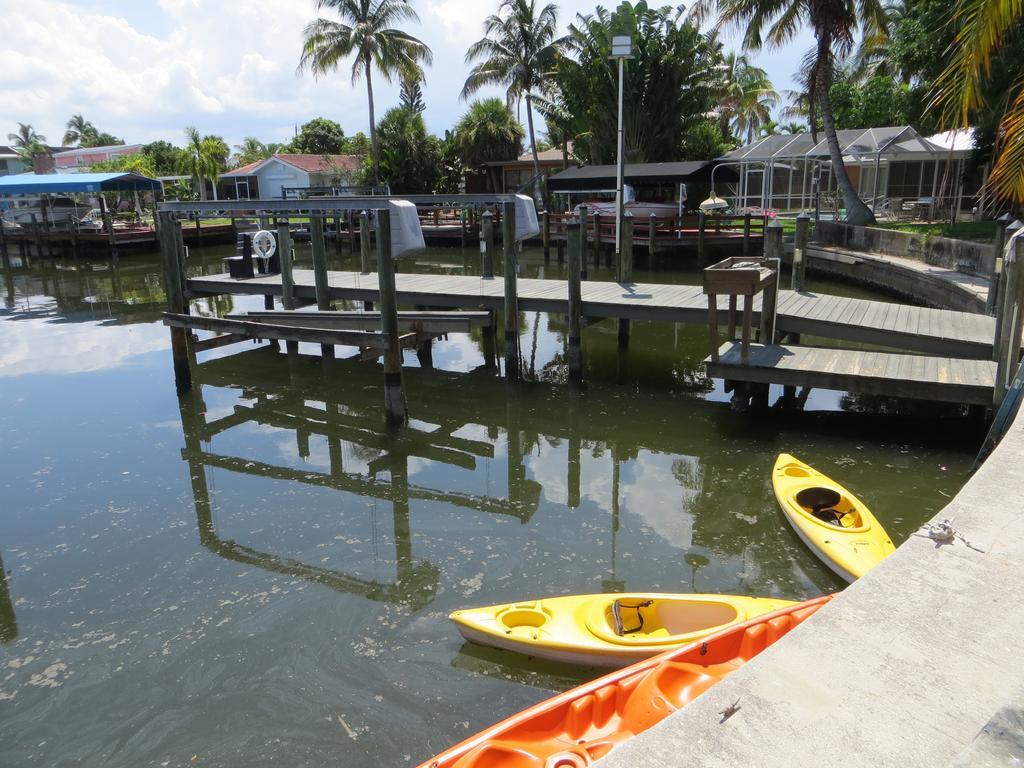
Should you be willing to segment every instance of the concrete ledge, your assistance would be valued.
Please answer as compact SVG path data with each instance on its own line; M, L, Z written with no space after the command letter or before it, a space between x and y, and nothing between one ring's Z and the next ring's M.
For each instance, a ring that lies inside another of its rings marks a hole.
M844 280L873 287L885 292L914 300L930 306L982 314L985 310L989 280L979 277L948 268L931 266L912 259L855 251L816 243L808 244L807 263L808 270Z
M1024 420L1018 420L992 455L936 519L950 518L970 543L937 544L925 536L911 536L888 560L849 587L805 624L679 712L620 747L596 764L602 768L656 768L660 766L752 766L935 767L949 764L971 749L984 726L1018 695L1024 680L1024 664L1020 647L1024 623ZM739 711L723 723L720 712L738 700ZM880 509L882 520L891 510Z

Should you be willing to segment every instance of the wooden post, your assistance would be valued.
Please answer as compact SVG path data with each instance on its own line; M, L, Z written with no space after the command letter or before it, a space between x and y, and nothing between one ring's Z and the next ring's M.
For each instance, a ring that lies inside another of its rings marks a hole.
M408 422L408 411L402 380L402 351L400 345L394 270L394 264L391 254L391 239L390 212L387 208L377 211L377 251L381 329L388 337L388 346L384 353L384 388L385 416L388 426L403 425Z
M545 263L550 262L550 214L546 209L542 214L542 240L543 254Z
M764 257L770 259L780 259L782 254L782 241L783 231L781 225L778 221L773 219L771 223L766 228L764 234Z
M517 265L515 246L515 206L513 202L503 202L502 207L502 231L504 259L504 349L506 378L517 381L519 377L518 328Z
M341 234L341 216L335 216L333 222L334 220L335 248L336 255L341 255L342 251Z
M327 311L331 310L326 251L326 244L324 238L324 219L318 216L312 216L310 220L310 234L316 297L318 310ZM330 344L321 344L321 353L324 358L334 358L334 346Z
M107 234L112 259L116 261L118 260L118 255L117 246L112 214L108 213L104 215L104 228Z
M1002 283L1003 273L1003 261L1006 238L1006 227L1011 223L1009 214L1005 214L997 220L996 234L994 244L994 258L993 273L990 279L985 311L990 315L994 315L1000 305L999 301L1003 287Z
M774 264L775 274L775 279L763 289L759 336L760 343L764 345L770 345L775 343L776 310L780 276L781 272L778 261Z
M621 224L621 245L618 263L618 273L617 277L620 284L627 284L632 283L633 250L634 221L631 213L624 213ZM630 332L630 320L625 318L618 318L618 345L620 349L628 348Z
M353 255L356 251L356 243L357 239L356 224L356 217L352 211L346 211L346 218L348 229L350 252Z
M805 211L797 216L794 254L792 263L791 282L791 289L799 292L804 290L807 254L806 252L809 234L810 216Z
M485 279L493 279L494 275L494 216L492 212L488 210L483 213L482 217L480 241L481 245L482 269L482 277Z
M189 310L181 280L182 271L180 264L181 257L178 236L175 231L179 226L172 213L161 211L158 215L160 219L159 234L161 263L168 311L177 314L188 314ZM191 388L192 381L189 361L190 355L188 333L185 328L170 327L173 367L177 392L182 395Z
M998 363L1003 357L1003 343L1011 315L1012 303L1012 279L1010 264L1015 258L1003 259L1001 284L998 294L993 345L993 355L992 359ZM1004 242L1010 238L1022 226L1021 222L1015 221L1006 228Z
M592 248L593 256L593 264L596 269L600 267L600 254L601 246L600 223L601 215L595 212L592 218L593 240Z
M566 244L568 280L567 293L568 325L568 373L570 383L577 385L582 382L583 365L581 343L582 310L581 291L581 270L583 246L585 231L579 222L568 220L567 225L567 240Z
M1001 338L1001 353L997 361L997 369L994 393L994 404L997 408L1006 396L1010 376L1015 373L1019 362L1022 329L1024 331L1024 237L1017 237L1015 247L1006 260L1006 299L1004 303L1003 332Z
M749 211L744 214L743 221L743 234L742 253L743 257L749 257L751 252L751 214Z
M698 240L697 244L698 262L698 266L703 267L707 265L706 244L705 239L706 217L704 210L698 210Z
M581 249L580 255L581 261L580 273L582 280L586 280L588 276L587 271L587 261L586 259L589 228L588 223L588 209L586 205L579 205L579 221L580 227Z
M292 252L289 224L287 220L280 220L277 225L277 247L280 261L282 284L282 304L285 310L295 309Z
M459 209L460 235L460 247L465 248L467 237L467 218L466 209Z
M654 256L656 252L657 226L656 222L657 220L655 213L652 212L649 217L648 242L648 253L650 257ZM653 262L647 266L653 269Z
M362 211L359 216L360 261L362 274L369 274L371 265L371 241L369 221L369 213L366 211ZM373 311L373 301L364 301L364 311Z

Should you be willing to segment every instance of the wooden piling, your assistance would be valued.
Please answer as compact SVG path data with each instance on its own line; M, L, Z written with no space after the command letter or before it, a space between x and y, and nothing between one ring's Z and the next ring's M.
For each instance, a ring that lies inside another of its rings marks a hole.
M493 279L494 275L494 214L489 210L484 212L482 216L480 240L481 244L482 272L482 277L486 279Z
M743 230L742 253L743 257L749 257L751 253L751 214L749 211L744 214L743 221Z
M581 384L583 376L583 366L581 342L582 312L581 287L581 273L583 246L585 231L579 222L569 221L567 225L567 269L568 348L567 353L569 382L575 385Z
M328 269L326 251L326 244L324 238L324 219L319 217L310 217L310 234L316 298L318 310L323 311L328 311L332 308L329 293ZM334 358L334 346L329 344L321 344L321 353L324 358Z
M178 238L180 227L173 214L161 211L158 215L160 219L159 234L161 264L168 311L175 314L188 314L188 303L185 298L182 277L181 258ZM189 338L187 329L171 326L170 331L173 366L177 393L182 394L191 389L192 382L190 362Z
M277 247L280 261L282 284L282 304L285 310L295 309L292 252L289 224L287 220L280 220L277 225Z
M601 215L595 211L592 217L592 224L593 238L592 243L593 265L596 270L600 267L600 252L601 248L600 231L600 225ZM587 259L584 254L584 261Z
M652 212L649 217L648 230L648 253L649 257L653 257L656 252L657 226L657 216ZM653 269L653 262L649 262L648 266Z
M388 346L384 353L384 398L386 423L392 426L405 425L408 421L407 404L402 381L402 351L400 345L394 270L394 264L391 254L391 239L390 212L387 208L377 211L377 253L381 323L381 331L388 336Z
M783 229L778 221L773 219L771 223L765 228L764 235L764 257L770 259L781 259L783 246Z
M621 223L621 244L618 262L617 279L620 284L628 284L632 282L633 255L634 223L632 214L626 212L623 216ZM630 320L626 318L618 318L618 345L620 349L628 348L630 333Z
M707 266L706 241L705 237L706 221L706 213L702 210L698 210L698 235L697 244L698 266L702 268Z
M370 218L368 211L362 211L359 216L360 266L362 274L369 274L371 267L371 239L369 222ZM364 301L364 311L373 311L373 301Z
M543 255L545 263L550 262L550 214L546 209L542 214L542 219L541 223L542 231L542 239Z
M587 246L589 234L588 209L586 205L580 205L578 209L579 213L580 235L581 246L580 257L580 274L582 280L586 280L588 276L587 267Z
M1004 258L1002 268L1003 273L998 297L993 344L993 360L998 363L1004 358L1003 344L1012 314L1013 297L1011 288L1013 278L1010 267L1011 262L1015 261L1015 254L1011 254L1009 259ZM1021 228L1021 222L1014 221L1005 231L1005 240L1009 240L1017 230Z
M804 290L807 254L807 248L811 218L807 213L803 212L797 216L794 254L792 263L791 282L791 289L798 292Z
M335 251L336 255L341 255L342 251L341 230L341 216L335 216L333 220L334 224L335 242Z
M512 201L502 203L502 223L504 282L504 340L505 376L511 380L518 380L520 372L519 353L517 278L517 261L515 243L515 205Z
M986 313L993 316L998 308L1002 289L1003 267L1003 261L1006 238L1006 227L1010 222L1008 213L997 220L996 235L994 243L994 258L993 273L990 279L986 305Z

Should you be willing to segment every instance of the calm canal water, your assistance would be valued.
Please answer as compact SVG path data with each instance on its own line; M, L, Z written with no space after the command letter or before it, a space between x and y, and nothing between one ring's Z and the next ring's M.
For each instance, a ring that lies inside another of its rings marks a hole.
M529 313L521 318L521 347L530 382L514 387L484 369L479 337L455 334L434 347L435 370L423 370L408 352L405 373L413 424L394 434L381 427L381 372L377 363L322 362L315 348L303 345L297 362L270 345L237 346L203 354L192 395L176 398L155 256L133 255L112 263L38 260L3 275L0 334L0 766L390 766L416 764L458 739L594 674L466 646L446 617L453 609L552 594L619 590L710 591L804 598L843 587L789 530L772 496L769 474L776 453L792 451L861 494L899 544L946 503L962 484L980 438L976 428L949 411L815 392L803 412L733 413L723 390L703 375L704 329L634 322L631 349L620 355L613 322L584 330L588 386L577 394L565 387L563 318ZM473 273L479 257L475 249L426 251L400 268ZM261 299L197 301L195 312L263 308ZM189 272L217 272L223 249L208 248L191 256ZM636 280L697 282L698 272L670 270L637 271ZM560 268L527 250L521 274L557 276ZM850 286L817 283L813 289L855 294Z

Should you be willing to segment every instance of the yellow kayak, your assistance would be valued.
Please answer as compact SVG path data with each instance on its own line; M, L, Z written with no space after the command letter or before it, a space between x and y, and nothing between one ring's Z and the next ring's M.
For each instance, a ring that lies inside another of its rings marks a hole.
M772 478L775 495L786 517L800 538L821 560L840 576L851 583L895 551L892 541L877 520L862 502L844 487L789 454L780 454L775 464Z
M756 616L794 605L791 601L766 598L705 594L632 593L564 596L457 611L450 615L465 640L569 664L612 667L623 666L689 643Z

